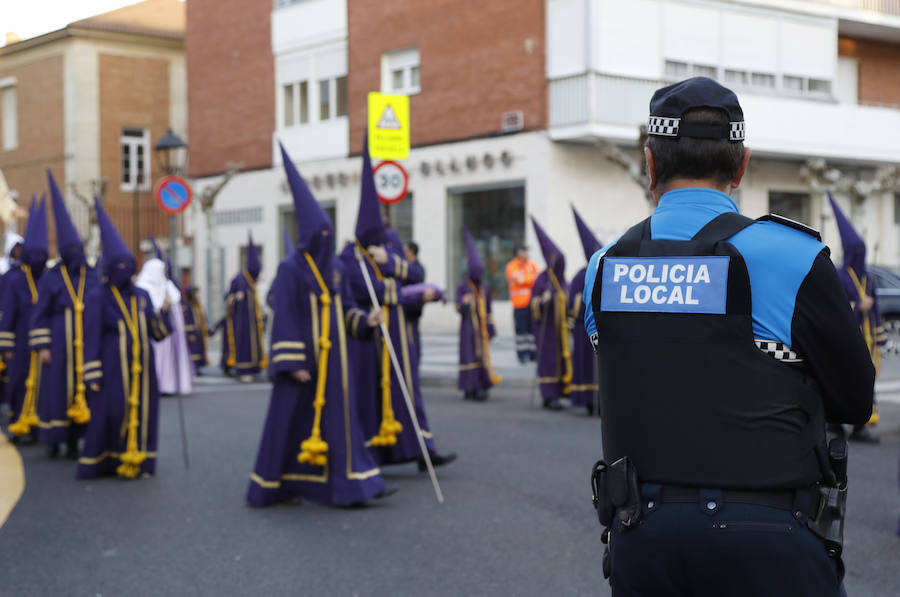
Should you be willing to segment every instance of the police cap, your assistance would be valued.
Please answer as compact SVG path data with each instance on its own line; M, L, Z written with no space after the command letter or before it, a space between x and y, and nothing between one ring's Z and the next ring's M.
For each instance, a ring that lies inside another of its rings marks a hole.
M650 115L647 131L648 135L668 137L686 137L708 139L725 139L735 142L743 142L745 137L745 125L742 109L734 92L707 77L695 77L661 88L655 92L650 102ZM728 115L728 124L722 123L681 122L684 113L693 108L708 108L721 110Z

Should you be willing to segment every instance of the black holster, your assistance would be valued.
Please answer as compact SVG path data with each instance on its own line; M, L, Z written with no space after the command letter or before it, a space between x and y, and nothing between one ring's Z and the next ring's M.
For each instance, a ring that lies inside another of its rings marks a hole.
M602 562L604 578L610 578L609 546L608 546L610 529L616 516L624 529L634 528L641 520L641 499L638 484L638 475L635 467L626 456L609 465L601 460L594 465L591 476L592 500L600 522L604 529L601 539L605 546Z
M808 528L816 535L822 539L829 557L836 559L840 558L842 553L848 482L847 477L847 464L848 450L846 440L842 438L833 438L829 444L828 457L830 468L829 482L820 484L817 488L819 493L819 501L816 510L807 522Z

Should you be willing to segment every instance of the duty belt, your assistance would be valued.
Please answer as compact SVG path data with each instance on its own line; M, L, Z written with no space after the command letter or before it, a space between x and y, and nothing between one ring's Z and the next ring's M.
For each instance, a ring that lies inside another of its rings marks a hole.
M763 506L789 511L793 511L798 499L798 493L802 492L810 497L807 501L804 496L799 499L807 506L805 514L810 514L814 495L811 489L759 491L723 490L719 492L724 503L738 503ZM662 485L657 498L660 503L697 503L701 496L702 489L691 487L667 485Z

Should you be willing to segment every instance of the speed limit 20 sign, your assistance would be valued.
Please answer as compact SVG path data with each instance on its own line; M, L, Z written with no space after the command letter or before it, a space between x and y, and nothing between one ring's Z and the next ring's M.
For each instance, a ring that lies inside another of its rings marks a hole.
M390 204L399 202L407 195L408 187L408 175L404 168L399 163L392 161L384 161L376 166L373 170L376 192L379 198L383 203Z

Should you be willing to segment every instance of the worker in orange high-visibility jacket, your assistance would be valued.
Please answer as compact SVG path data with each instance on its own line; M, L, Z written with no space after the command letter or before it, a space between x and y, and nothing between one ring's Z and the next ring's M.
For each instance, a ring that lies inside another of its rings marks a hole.
M513 309L516 338L516 350L520 363L534 361L536 357L536 346L532 328L530 309L531 290L540 271L536 263L530 260L527 246L520 244L515 247L515 256L506 266L506 277L509 288L509 294Z

